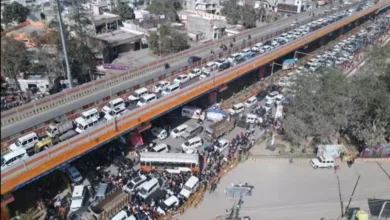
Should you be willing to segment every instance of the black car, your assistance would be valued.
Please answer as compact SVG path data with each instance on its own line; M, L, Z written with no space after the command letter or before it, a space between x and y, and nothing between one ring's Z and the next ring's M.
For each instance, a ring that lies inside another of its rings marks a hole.
M257 109L255 113L260 117L263 117L267 112L265 108L263 107L259 107L261 108Z
M226 63L223 63L218 67L219 71L223 71L229 68L230 68L230 63L228 62L224 62Z
M132 160L126 157L122 156L120 156L116 157L113 161L113 164L119 168L120 166L120 168L129 169L133 168L134 165Z
M191 65L196 62L201 61L202 58L197 56L192 56L188 58L188 62L190 66Z

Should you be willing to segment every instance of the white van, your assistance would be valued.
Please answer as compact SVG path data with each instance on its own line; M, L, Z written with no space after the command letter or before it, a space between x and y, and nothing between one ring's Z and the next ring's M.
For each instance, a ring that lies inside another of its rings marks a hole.
M35 144L39 141L37 134L34 132L28 134L18 138L17 139L15 142L16 143L11 144L9 148L12 152L13 151L20 149L24 149L27 151L34 148Z
M187 124L183 124L175 128L171 131L171 137L173 138L177 138L181 136L186 130L188 127L188 125Z
M311 160L310 163L314 169L321 168L329 168L329 169L334 167L335 163L334 159L330 156L324 155L322 156L318 156L318 157Z
M277 105L277 106L274 118L277 119L282 118L283 116L283 105Z
M196 119L200 119L204 120L205 116L203 113L202 109L196 107L186 106L184 108L183 106L181 113L182 117L186 117Z
M74 212L76 211L83 206L85 195L86 191L84 185L76 185L73 190L71 203L70 207L70 211Z
M81 133L82 133L89 128L92 127L98 123L98 119L96 117L90 118L89 122L86 121L82 118L80 117L75 120L76 128L76 132Z
M146 95L141 98L139 102L138 100L137 106L140 107L144 106L156 100L157 100L157 96L153 93Z
M176 83L172 84L165 88L166 89L162 92L162 96L166 96L180 89L180 85L179 83Z
M167 199L157 208L157 212L161 215L164 215L171 211L174 211L179 205L179 199L175 196L173 195Z
M199 186L199 178L198 178L195 176L191 176L187 181L180 192L179 195L182 196L187 199L191 196L190 195L196 192Z
M140 188L144 182L148 181L148 177L144 176L146 175L141 175L133 179L128 183L124 186L123 185L123 190L128 193L131 193Z
M139 89L138 89L133 92L133 94L128 97L128 101L132 103L134 103L138 101L143 97L149 94L148 90L146 90L148 89L144 87Z
M245 109L244 106L245 108L244 104L240 103L234 105L232 105L234 106L227 111L232 115L239 114L242 112L244 112Z
M160 144L159 144L152 148L151 151L151 152L164 153L168 153L170 151L171 147L164 143Z
M258 122L262 123L262 118L257 116L258 115L252 114L247 114L246 117L246 123L253 124Z
M202 146L203 144L203 140L198 136L193 138L192 138L186 141L182 144L182 149L185 151L189 149L194 149Z
M255 105L257 102L258 101L256 97L254 96L250 98L246 101L245 102L245 107L249 108Z
M26 159L29 157L27 153L26 149L22 148L18 149L17 149L6 154L1 157L1 170L2 170L9 166L18 162Z
M107 105L107 107L108 107L112 109L119 108L124 108L126 107L125 102L123 98L117 98L115 99L110 101Z
M95 121L95 119L99 119L100 115L99 117L99 111L95 108L91 108L93 109L90 109L86 111L81 114L81 118L87 123L89 124L91 121Z
M158 127L153 127L151 130L151 132L153 135L161 140L162 140L168 137L168 134L166 130L162 128Z
M152 179L145 183L141 185L139 192L138 191L137 195L144 199L146 199L154 192L158 189L160 188L160 186L157 178L152 178Z

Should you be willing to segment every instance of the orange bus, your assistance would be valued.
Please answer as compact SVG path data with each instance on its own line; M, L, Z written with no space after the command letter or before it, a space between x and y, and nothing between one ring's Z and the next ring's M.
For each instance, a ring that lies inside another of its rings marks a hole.
M140 169L147 172L155 170L166 170L167 172L174 173L187 172L189 171L198 172L200 171L199 162L199 154L172 153L168 153L148 152L142 152L140 158Z

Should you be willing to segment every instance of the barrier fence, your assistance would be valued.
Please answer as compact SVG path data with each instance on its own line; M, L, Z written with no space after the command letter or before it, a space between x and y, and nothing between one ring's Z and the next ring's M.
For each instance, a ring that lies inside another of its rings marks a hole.
M165 113L165 112L199 96L217 87L225 84L258 67L270 62L275 59L287 53L303 46L360 18L378 9L382 5L380 5L357 14L326 27L320 29L301 38L294 42L280 46L269 54L261 55L255 59L241 64L215 75L214 80L200 81L187 87L174 95L166 97L156 100L153 104L136 109L115 120L100 124L75 137L57 145L41 153L35 155L21 162L15 164L2 170L2 175L1 194L5 194L40 175L45 173L71 159L83 154L97 146L105 143L139 125ZM385 1L387 5L390 1Z
M203 51L212 46L216 46L222 43L227 44L235 38L247 37L248 35L277 24L282 23L291 18L285 18L278 21L256 29L245 31L237 35L208 43L194 49L186 50L159 60L139 68L126 72L107 77L103 79L84 84L73 89L55 94L47 97L4 112L1 116L1 125L4 126L10 125L19 121L44 112L62 105L92 94L101 91L114 87L113 86L121 84L145 74L150 71L161 68L166 62L173 63L188 55L193 55L199 51ZM274 34L270 34L269 36L263 37L252 42L260 42L277 35ZM352 5L349 5L339 9L339 11L355 7L356 4ZM119 95L122 91L119 91L111 95L111 92L106 94L110 97L114 95ZM322 14L315 19L326 16L326 14ZM284 30L287 31L296 27L289 27ZM140 87L138 84L129 90L133 90L136 87ZM301 25L309 22L298 23L297 25ZM283 32L277 31L278 35ZM187 69L191 66L186 66L185 69ZM155 81L153 78L151 82ZM305 12L306 14L310 12Z

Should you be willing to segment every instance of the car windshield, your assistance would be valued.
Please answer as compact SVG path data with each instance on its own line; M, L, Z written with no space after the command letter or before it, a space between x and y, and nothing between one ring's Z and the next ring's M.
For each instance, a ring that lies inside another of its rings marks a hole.
M131 95L137 98L138 96L139 98L139 94L135 92Z
M145 195L146 195L147 191L145 188L143 188L140 190L140 194Z
M141 103L145 103L147 101L143 98L141 98L140 101Z
M178 133L179 131L177 128L173 130L174 133Z
M48 127L47 131L50 133L52 133L54 129L53 129L50 127Z
M21 144L20 140L17 140L15 143L15 145L19 147L22 146L22 142Z
M161 82L160 82L156 84L156 87L161 87L165 84Z
M271 107L271 104L270 103L266 103L265 106L267 107Z
M317 158L321 164L323 161L321 157L317 157Z
M109 115L114 116L115 115L113 111L108 112Z
M4 166L5 164L5 160L2 156L1 158L1 166Z
M73 199L71 200L83 200L83 197L81 196L75 196L71 198Z
M82 124L78 124L78 128L81 130L84 130L84 126Z
M231 109L235 110L239 110L241 108L239 107L233 106L233 108Z
M188 186L186 185L182 188L189 191L193 190Z
M193 70L190 72L195 74L199 72L198 70ZM206 65L206 67L207 67L207 66Z
M76 179L80 177L80 174L78 173L73 173L72 176L73 179Z
M278 95L275 93L271 93L267 96L272 97L274 97Z
M185 142L184 143L185 146L189 146L191 144L187 141Z

